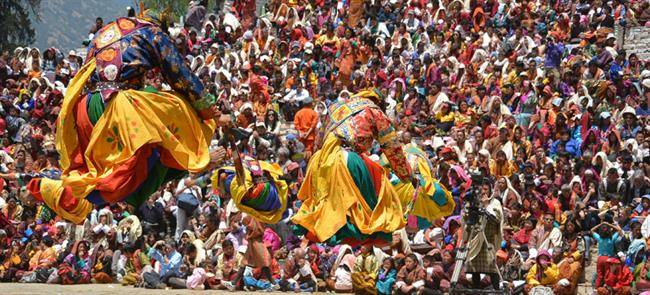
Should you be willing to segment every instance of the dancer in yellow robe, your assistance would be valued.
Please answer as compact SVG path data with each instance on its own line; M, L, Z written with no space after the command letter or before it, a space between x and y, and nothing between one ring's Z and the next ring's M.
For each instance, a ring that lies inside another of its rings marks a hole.
M215 126L214 117L218 114L210 97L206 94L199 78L192 74L172 41L159 26L149 21L137 18L119 18L97 32L89 47L86 62L69 84L57 123L56 146L59 153L62 171L60 179L37 178L28 183L30 192L64 219L77 223L83 222L94 206L125 201L137 206L168 180L181 177L186 171L199 172L211 162L208 148ZM158 92L154 90L144 90L144 74L153 70L159 70L166 83L170 85L174 92Z

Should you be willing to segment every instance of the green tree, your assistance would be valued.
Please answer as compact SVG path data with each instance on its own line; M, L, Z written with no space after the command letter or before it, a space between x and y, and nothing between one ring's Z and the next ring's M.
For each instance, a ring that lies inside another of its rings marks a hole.
M142 2L144 3L146 8L152 10L156 12L160 12L170 6L172 13L175 20L179 20L181 16L185 16L189 5L190 0L143 0ZM213 0L208 0L206 8L208 12L214 11L216 3L217 2Z
M168 7L170 7L173 13L174 18L178 19L182 16L184 16L187 11L189 4L189 0L143 0L146 9L149 9L156 12L160 12L164 10Z
M39 21L39 12L41 0L0 0L0 51L11 50L19 46L23 46L34 43L35 38L35 32L32 26L32 20Z

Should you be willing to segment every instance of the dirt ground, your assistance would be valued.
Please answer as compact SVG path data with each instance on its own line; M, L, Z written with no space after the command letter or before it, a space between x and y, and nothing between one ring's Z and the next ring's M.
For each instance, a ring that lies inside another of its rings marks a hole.
M149 294L178 295L189 294L200 295L207 294L211 295L218 294L247 294L250 292L237 292L233 293L226 291L218 291L214 290L204 291L182 290L157 290L129 287L113 284L99 284L77 285L70 285L66 286L60 285L34 284L4 283L0 283L0 294L5 295L30 295L53 294L57 295L70 294L112 295L116 294L125 295L142 295ZM592 293L592 288L589 286L581 285L578 291L578 295L588 295ZM259 294L292 294L277 292L270 293L262 292L255 292Z
M237 292L233 293L226 291L219 291L213 290L205 291L183 290L155 290L122 286L117 284L98 284L76 285L66 285L30 284L8 283L0 283L0 294L5 295L31 295L52 294L56 295L79 294L106 295L133 295L156 294L168 295L185 294L201 295L206 294L210 295L219 294L244 294L250 292ZM264 293L256 292L259 294L286 294L284 293Z
M70 285L66 286L60 285L34 284L0 283L0 294L5 295L29 295L54 294L56 295L73 294L114 295L114 294L127 295L159 294L168 295L177 295L190 294L199 295L208 294L212 295L217 294L247 294L250 292L237 292L233 293L225 291L218 291L214 290L204 291L182 290L157 290L129 287L113 284L99 284L77 285ZM592 288L584 285L578 289L578 295L588 295L592 293ZM272 293L260 292L256 292L259 294L292 294L277 292Z

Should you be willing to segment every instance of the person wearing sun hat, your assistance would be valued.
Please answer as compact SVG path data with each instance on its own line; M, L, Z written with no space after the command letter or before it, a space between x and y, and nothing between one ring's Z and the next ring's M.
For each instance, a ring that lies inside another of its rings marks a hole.
M623 122L621 123L619 132L620 136L623 141L634 138L639 131L643 128L638 124L638 122L635 109L628 105L622 110L620 117Z

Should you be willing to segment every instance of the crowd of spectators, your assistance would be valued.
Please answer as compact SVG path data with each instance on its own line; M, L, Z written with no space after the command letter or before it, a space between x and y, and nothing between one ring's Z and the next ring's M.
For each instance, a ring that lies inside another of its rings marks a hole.
M235 1L231 10L206 11L206 1L191 1L184 24L168 30L190 68L216 97L220 108L234 111L240 138L238 148L247 156L280 164L290 187L288 217L300 207L296 195L329 104L372 86L381 91L403 144L416 144L429 155L436 178L460 200L468 188L470 172L489 178L480 191L501 201L505 213L504 240L495 251L503 286L548 287L558 294L575 294L579 283L591 284L598 294L628 294L633 290L650 290L650 219L650 85L650 62L623 51L621 38L630 27L649 25L649 1L525 0L412 0L339 1L269 0L256 16L255 1ZM289 218L261 228L240 212L225 192L211 188L209 171L169 183L138 207L123 202L94 210L82 225L63 221L41 202L35 202L25 186L32 177L60 175L55 144L56 120L69 81L83 64L83 53L25 47L0 55L0 280L4 282L41 282L69 284L112 282L154 288L355 292L373 294L435 294L448 291L460 240L460 203L452 217L430 221L426 228L410 225L394 234L392 244L385 247L314 244L293 232ZM250 241L263 240L271 267L248 268L244 254ZM176 197L190 193L202 202L191 212L177 206ZM166 91L170 87L154 72L147 74L147 86ZM596 263L596 273L583 273L588 263ZM471 285L462 274L459 285ZM490 287L489 276L479 283ZM217 133L213 145L221 144Z

